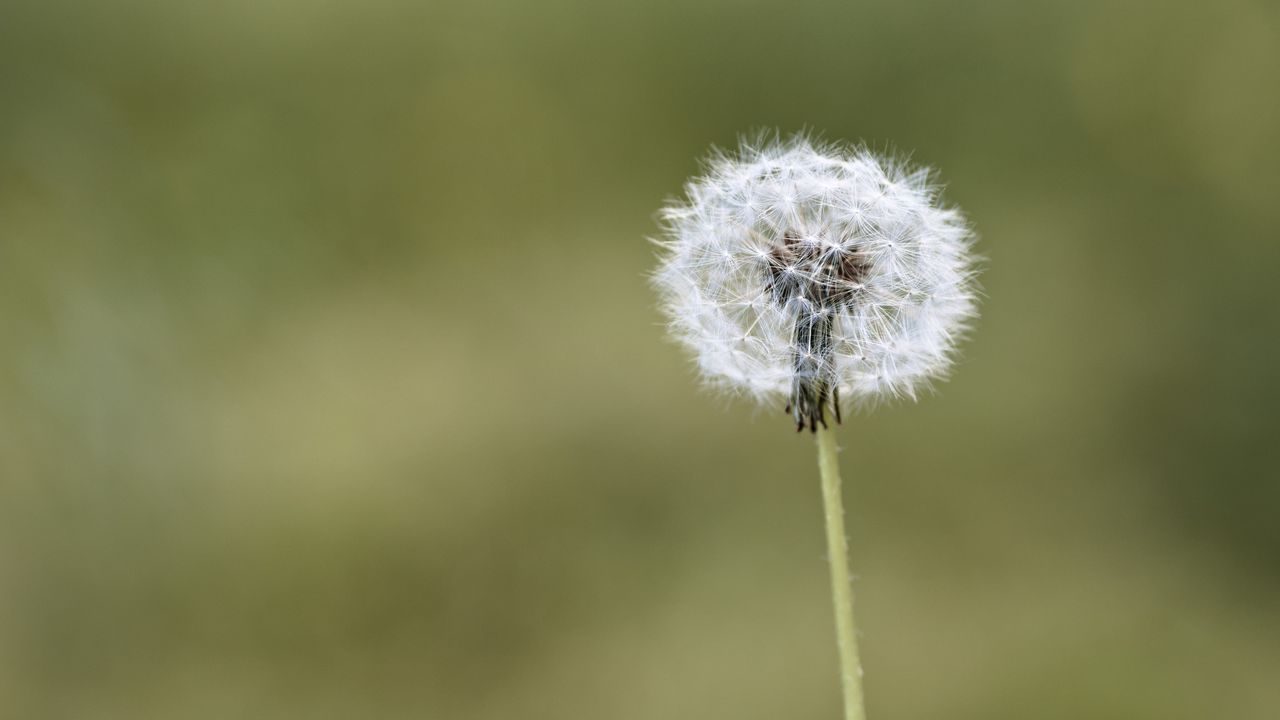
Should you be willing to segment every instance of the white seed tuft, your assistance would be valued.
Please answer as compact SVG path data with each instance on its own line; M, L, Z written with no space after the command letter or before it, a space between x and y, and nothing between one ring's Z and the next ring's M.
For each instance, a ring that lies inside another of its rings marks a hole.
M716 387L743 392L766 404L787 401L799 428L825 422L824 411L829 402L839 416L842 402L863 405L894 398L914 398L932 380L947 374L958 343L976 312L972 234L959 210L943 206L928 172L859 148L796 137L744 141L736 154L714 153L704 175L687 183L684 198L664 207L660 264L653 277L673 335L693 353L705 378Z

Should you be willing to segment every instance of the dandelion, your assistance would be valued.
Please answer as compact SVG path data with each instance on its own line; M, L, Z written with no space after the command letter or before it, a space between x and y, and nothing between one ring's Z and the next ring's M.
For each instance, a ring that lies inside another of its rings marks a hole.
M664 207L660 265L653 277L673 336L692 353L705 380L712 385L787 410L797 429L817 433L847 718L864 718L835 441L827 417L840 423L843 411L898 398L913 398L950 369L956 348L976 310L971 232L959 211L942 205L929 172L863 149L796 136L745 141L736 153L715 153L704 175L687 183L684 198Z

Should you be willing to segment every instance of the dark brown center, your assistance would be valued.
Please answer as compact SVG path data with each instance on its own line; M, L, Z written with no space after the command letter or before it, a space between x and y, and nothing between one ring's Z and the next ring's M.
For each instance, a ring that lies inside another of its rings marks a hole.
M825 408L830 402L837 422L840 418L838 390L832 359L831 331L836 311L855 300L872 268L870 260L854 248L826 245L814 240L806 240L796 233L787 230L770 251L768 262L768 285L775 302L795 312L792 390L787 410L794 415L798 431L807 426L814 432L819 423L826 427Z

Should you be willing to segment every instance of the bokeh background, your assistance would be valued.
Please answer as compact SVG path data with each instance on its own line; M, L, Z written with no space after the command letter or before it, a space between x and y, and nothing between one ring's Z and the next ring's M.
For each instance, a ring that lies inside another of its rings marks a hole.
M1280 11L1274 2L1129 0L897 2L235 0L228 2L6 0L0 8L0 718L383 718L496 719L838 718L839 695L813 446L779 409L759 410L699 392L689 361L665 338L647 281L656 207L678 191L709 147L764 126L903 149L936 168L982 234L984 316L953 379L936 396L853 418L841 429L870 716L948 720L1274 718L1280 710L1280 376L1280 171Z

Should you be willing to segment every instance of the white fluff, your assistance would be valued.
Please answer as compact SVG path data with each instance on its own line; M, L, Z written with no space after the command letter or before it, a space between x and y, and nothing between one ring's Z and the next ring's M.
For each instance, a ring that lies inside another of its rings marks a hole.
M773 138L743 143L736 154L715 153L707 164L706 174L687 183L684 198L662 209L665 237L661 242L660 265L653 277L673 335L694 354L701 372L714 386L744 392L765 403L794 402L801 379L825 381L839 402L866 404L897 397L915 397L920 389L949 370L959 340L976 312L972 234L960 212L942 205L927 170L914 169L861 148L815 142L800 135L784 141ZM819 342L813 329L819 322L830 340Z

